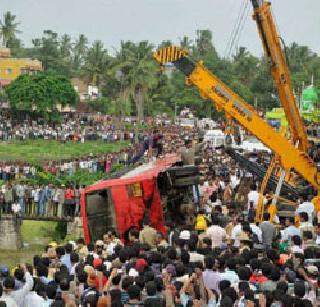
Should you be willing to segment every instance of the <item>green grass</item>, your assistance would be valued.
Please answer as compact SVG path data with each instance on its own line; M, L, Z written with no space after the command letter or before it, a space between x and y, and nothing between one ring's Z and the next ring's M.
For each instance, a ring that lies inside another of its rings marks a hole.
M0 143L0 160L5 161L25 161L34 164L38 164L46 160L58 160L74 158L88 155L92 153L94 155L103 154L117 151L128 146L128 142L106 143L101 140L97 141L87 141L83 144L70 141L65 144L60 143L59 141L49 140L30 140L26 141L15 141Z
M23 238L23 242L32 245L38 245L38 244L43 246L47 244L53 238L57 237L56 229L57 223L58 222L38 221L24 220L21 229L22 236Z
M5 265L11 268L15 266L20 263L32 263L33 255L41 255L44 251L44 247L56 237L58 236L56 229L57 222L39 221L23 221L23 224L21 228L22 238L23 236L24 247L21 249L16 251L0 250L0 265Z

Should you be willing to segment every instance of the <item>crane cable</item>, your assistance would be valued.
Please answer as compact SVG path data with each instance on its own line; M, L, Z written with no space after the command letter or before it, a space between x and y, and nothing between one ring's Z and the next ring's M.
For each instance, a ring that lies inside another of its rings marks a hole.
M244 18L240 28L239 31L237 39L235 43L235 49L237 50L239 47L239 43L244 27L245 26L248 19L248 17L250 13L250 9L247 9L247 11Z
M227 43L224 54L225 56L225 58L227 54L233 38L238 24L239 24L240 18L245 5L245 1L247 0L243 0L239 9L239 13L236 19L232 30L230 34L230 36Z
M230 47L228 55L228 57L231 57L233 51L236 44L235 45L236 41L238 45L239 42L241 33L245 24L245 22L249 12L249 1L247 1L242 14L241 17L241 19L237 28L237 30L235 34L234 39L231 46Z
M228 58L230 57L234 48L235 44L235 42L239 43L240 35L241 34L248 16L249 10L249 2L248 0L244 0L240 8L238 17L236 20L234 27L232 31L228 42L225 51L225 57Z

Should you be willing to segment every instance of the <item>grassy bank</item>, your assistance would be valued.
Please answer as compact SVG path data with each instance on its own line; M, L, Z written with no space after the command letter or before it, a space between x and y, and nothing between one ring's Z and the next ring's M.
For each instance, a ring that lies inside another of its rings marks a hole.
M21 230L24 244L23 248L17 251L8 251L0 250L0 266L5 265L11 268L15 266L20 263L32 263L33 256L37 254L41 255L44 251L44 247L55 238L60 237L56 230L57 222L37 221L24 221Z
M70 141L65 144L58 141L50 140L30 140L26 141L13 141L0 143L0 160L5 161L24 161L35 164L39 164L45 160L58 160L74 158L92 154L96 155L114 152L119 150L128 146L128 142L106 143L101 140L95 141L87 141L83 144Z

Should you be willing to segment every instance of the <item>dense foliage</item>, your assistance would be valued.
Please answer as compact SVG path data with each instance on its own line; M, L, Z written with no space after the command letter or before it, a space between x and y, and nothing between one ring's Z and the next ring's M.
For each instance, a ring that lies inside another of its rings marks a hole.
M16 79L5 89L12 109L15 110L29 112L36 112L45 117L50 117L50 115L55 113L58 105L63 106L67 105L74 106L78 100L78 95L75 90L70 81L67 77L56 75L46 72L42 72L35 75L21 75Z
M112 55L108 52L101 41L96 41L90 46L86 37L82 34L77 38L73 39L67 34L60 36L52 30L44 30L42 37L33 39L33 47L25 48L17 37L19 24L15 20L15 16L7 11L0 25L0 33L3 45L11 48L13 55L35 57L42 61L45 70L68 78L79 77L89 84L97 85L102 95L97 103L99 110L112 114L123 115L138 115L141 119L143 115L153 115L165 112L173 114L175 108L179 110L186 106L191 107L199 116L215 116L216 112L211 103L205 103L200 97L196 89L184 86L182 74L177 71L162 73L151 57L155 47L170 45L171 41L163 41L157 46L152 45L147 41L136 42L128 41L122 41L118 50ZM198 30L194 40L184 36L180 41L180 46L188 50L191 55L197 60L202 59L207 67L245 99L259 108L265 110L279 105L270 72L270 65L264 57L259 58L253 55L244 47L239 47L230 59L222 57L216 51L211 31L207 30ZM303 86L309 85L313 75L316 87L320 89L320 57L306 46L301 46L294 42L286 50L294 88L296 94L300 93Z

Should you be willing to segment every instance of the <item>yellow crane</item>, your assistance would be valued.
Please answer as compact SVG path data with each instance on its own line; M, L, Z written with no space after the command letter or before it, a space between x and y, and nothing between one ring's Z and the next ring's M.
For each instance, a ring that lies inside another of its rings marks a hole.
M299 174L316 189L319 190L320 186L319 174L316 166L313 160L307 155L305 151L297 147L281 133L273 129L256 111L252 106L235 93L225 84L205 68L202 61L195 62L189 57L187 52L179 47L172 46L161 48L156 51L153 56L157 62L161 65L171 62L181 71L186 75L186 84L196 86L204 99L210 99L214 104L218 111L224 111L226 117L234 120L254 135L263 143L272 150L284 169L290 169L295 171Z
M271 72L278 94L280 102L284 110L287 119L290 132L290 138L293 144L302 151L307 152L309 146L307 134L295 99L292 87L290 74L286 58L286 56L281 44L281 40L275 24L271 9L271 4L269 1L261 0L251 0L254 10L253 17L256 22L266 57L268 58L271 66Z

